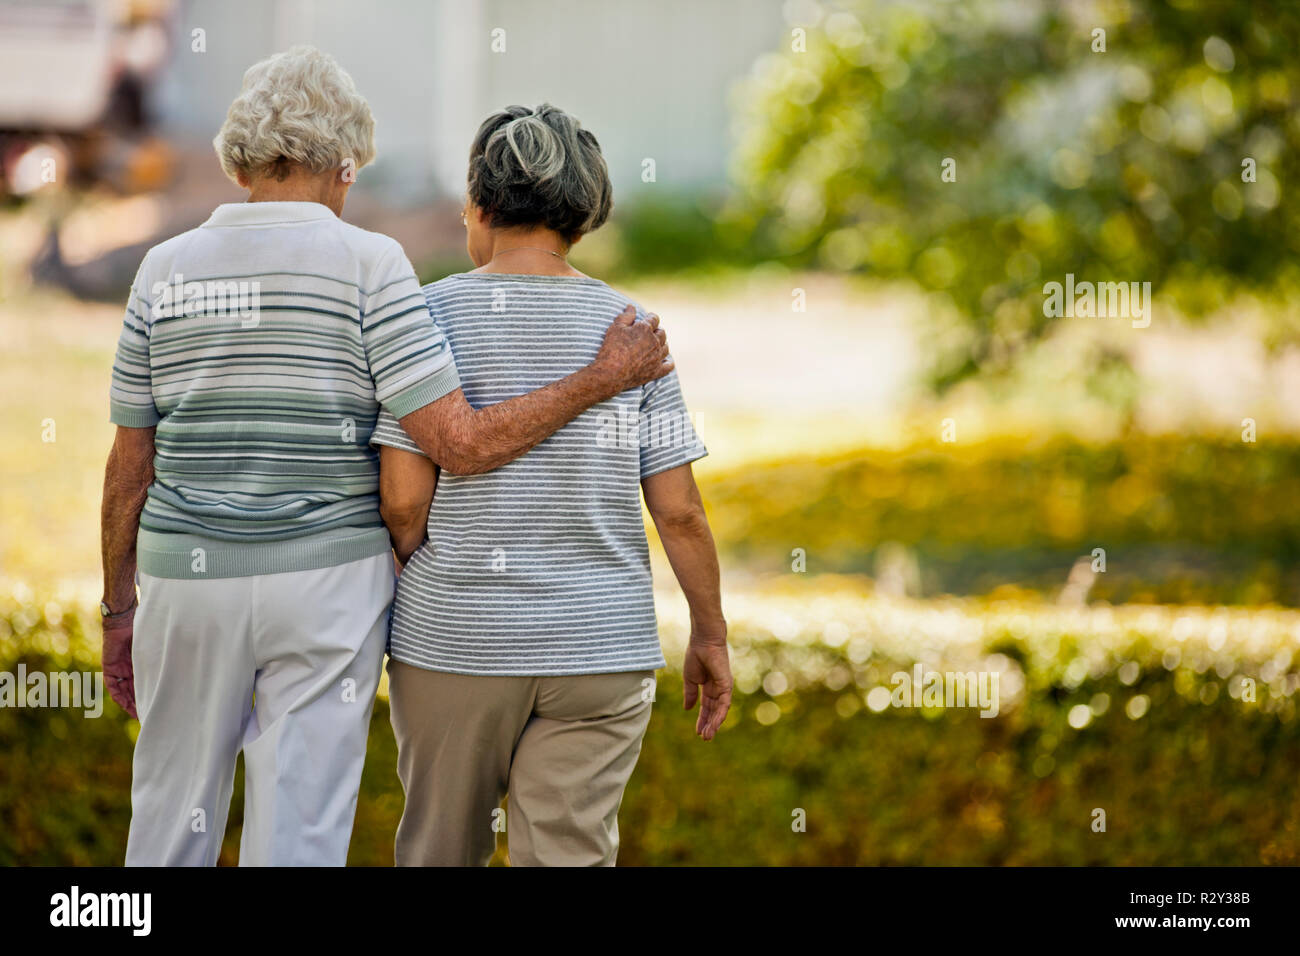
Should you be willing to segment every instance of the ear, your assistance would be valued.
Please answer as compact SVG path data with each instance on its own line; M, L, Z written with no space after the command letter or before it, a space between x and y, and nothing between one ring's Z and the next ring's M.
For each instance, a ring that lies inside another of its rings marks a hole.
M251 189L251 179L245 171L240 169L236 171L236 183L242 188L247 189Z

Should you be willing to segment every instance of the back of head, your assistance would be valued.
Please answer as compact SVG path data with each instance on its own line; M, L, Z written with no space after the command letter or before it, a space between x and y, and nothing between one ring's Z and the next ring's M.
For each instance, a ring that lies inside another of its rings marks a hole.
M543 226L557 232L569 243L604 224L612 208L612 191L607 168L595 136L581 127L578 121L553 105L543 104L536 107L510 106L491 115L481 124L471 147L468 180L469 199L486 214L494 228Z
M358 170L374 159L374 120L366 100L360 95L350 75L330 56L309 46L298 46L256 63L245 72L240 93L231 104L225 122L213 143L224 171L234 181L238 174L285 176L289 166L300 166L314 173L325 173L349 163Z

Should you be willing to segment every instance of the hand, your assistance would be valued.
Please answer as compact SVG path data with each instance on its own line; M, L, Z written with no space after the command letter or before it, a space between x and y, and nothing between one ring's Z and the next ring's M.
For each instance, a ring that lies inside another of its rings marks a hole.
M134 614L133 610L105 618L103 624L102 671L111 698L133 718L138 718L135 701L132 653Z
M666 333L659 329L659 317L651 312L644 321L637 320L635 307L630 305L613 322L606 332L602 346L592 365L607 375L611 383L611 396L660 378L672 371L675 365L667 352Z
M725 719L730 707L733 683L724 629L721 639L711 636L706 640L693 633L687 647L683 669L684 687L684 709L692 710L698 698L701 703L696 729L697 734L706 741L712 740Z

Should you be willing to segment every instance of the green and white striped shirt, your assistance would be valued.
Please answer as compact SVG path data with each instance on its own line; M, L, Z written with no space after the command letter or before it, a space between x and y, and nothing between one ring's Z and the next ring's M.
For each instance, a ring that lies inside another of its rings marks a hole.
M391 547L378 510L378 459L369 442L381 406L400 418L454 390L460 384L448 344L432 320L412 267L396 240L343 223L326 206L308 201L222 204L203 225L150 249L131 291L112 375L110 420L119 426L156 428L155 480L149 489L138 538L138 566L144 574L175 578L227 577L327 567L383 553Z

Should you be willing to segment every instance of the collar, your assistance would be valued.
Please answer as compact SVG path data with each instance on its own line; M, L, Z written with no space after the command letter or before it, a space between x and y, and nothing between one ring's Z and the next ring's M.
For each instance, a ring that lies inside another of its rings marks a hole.
M227 203L218 206L203 227L224 227L279 224L338 219L326 205L307 201L269 201L256 202Z

